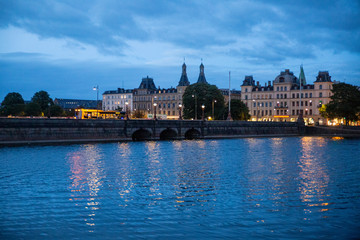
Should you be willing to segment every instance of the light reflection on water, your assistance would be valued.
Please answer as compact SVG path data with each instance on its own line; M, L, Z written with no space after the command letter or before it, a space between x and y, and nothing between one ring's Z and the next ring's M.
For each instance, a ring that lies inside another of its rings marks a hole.
M314 146L319 146L317 147L323 148L325 144L324 138L319 138L303 137L301 140L301 154L299 161L301 185L300 186L301 198L302 202L306 203L306 207L304 209L304 213L311 213L313 207L319 206L320 207L329 205L330 203L324 202L326 198L331 196L325 196L329 180L329 177L327 173L326 165L324 156L325 152L321 151L314 152ZM324 208L320 208L319 211L327 211L330 209Z
M100 238L104 239L121 238L169 239L186 238L274 238L348 238L356 235L360 226L360 140L303 137L295 138L257 138L222 140L139 142L40 147L0 148L1 164L0 176L1 198L0 222L1 236L5 238Z
M98 200L98 192L102 186L103 178L105 177L103 174L103 169L104 169L100 153L97 145L85 145L76 152L72 152L68 157L70 165L71 174L70 179L73 181L70 187L71 195L70 201L74 201L76 206L85 202L85 208L88 212L84 219L85 224L89 226L94 226L95 224L94 220L96 216L96 212L99 208L100 203ZM87 192L89 194L87 196L83 196L83 192ZM93 231L92 229L89 229L89 233ZM80 203L76 202L80 201Z

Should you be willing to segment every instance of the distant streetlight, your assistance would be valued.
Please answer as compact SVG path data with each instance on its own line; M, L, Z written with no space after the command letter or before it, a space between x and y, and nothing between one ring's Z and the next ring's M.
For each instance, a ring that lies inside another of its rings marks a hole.
M48 106L48 118L50 118L51 117L50 113L50 109L51 103L49 101Z
M193 119L197 120L197 98L196 94L193 94L192 97L194 98L195 102L195 118Z
M229 96L228 94L229 99L228 104L229 109L228 110L228 115L227 119L228 121L232 121L233 120L231 114L231 94L230 85L231 73L229 70L229 94L228 92Z
M179 107L179 120L182 120L182 105L180 102Z
M98 85L92 88L94 89L92 90L97 91L96 107L97 112L96 110L97 114L96 112L96 118L98 118L98 100L99 86Z
M256 113L256 121L258 121L258 111L259 113L258 106L259 108L258 104L257 104L255 99L253 99L253 101L256 107L255 109ZM274 108L274 110L275 110L275 109Z
M156 120L156 109L157 103L153 103L154 109L154 120Z
M213 100L212 103L212 119L214 120L215 119L214 116L214 105L217 101L218 100Z
M202 109L202 119L204 122L204 113L205 105L203 103L201 107Z
M126 120L130 119L129 118L128 115L128 103L129 105L128 101L125 102L125 106Z

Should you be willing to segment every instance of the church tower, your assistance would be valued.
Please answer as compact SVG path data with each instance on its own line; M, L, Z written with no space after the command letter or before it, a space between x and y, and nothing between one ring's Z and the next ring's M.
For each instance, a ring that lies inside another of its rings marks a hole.
M189 86L190 84L190 83L187 76L186 70L186 66L185 61L182 66L182 73L178 86Z
M205 77L204 70L204 66L202 62L200 66L200 71L197 83L204 83L208 84Z

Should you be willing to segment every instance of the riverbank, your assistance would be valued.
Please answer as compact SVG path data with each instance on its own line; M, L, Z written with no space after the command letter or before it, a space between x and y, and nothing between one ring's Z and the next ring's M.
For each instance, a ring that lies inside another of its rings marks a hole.
M87 120L65 119L0 119L0 146L48 145L55 144L70 144L83 143L106 142L119 142L149 140L174 140L197 139L217 139L267 137L319 136L340 137L360 137L360 127L336 127L314 126L306 126L302 123L292 122L257 122L235 121L197 121L183 120L179 121L169 120Z

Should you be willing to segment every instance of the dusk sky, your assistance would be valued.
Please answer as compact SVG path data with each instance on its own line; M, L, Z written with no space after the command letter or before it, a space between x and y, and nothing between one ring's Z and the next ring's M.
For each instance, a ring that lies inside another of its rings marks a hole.
M254 79L262 84L274 78L287 67L298 77L302 63L308 83L313 83L319 71L328 71L334 80L360 85L360 0L338 1L271 1L267 0L251 1L178 1L100 0L96 1L82 0L77 1L71 0L52 1L48 0L0 0L0 102L10 92L19 92L25 100L30 100L34 93L40 90L48 91L52 98L96 99L96 94L92 87L99 85L100 93L106 90L113 90L119 87L134 88L138 87L142 78L148 76L154 78L155 85L165 89L177 85L181 75L181 66L185 58L189 80L192 84L197 81L201 59L205 67L205 74L208 82L222 88L228 88L228 74L231 70L231 88L239 89L245 75L253 75Z

